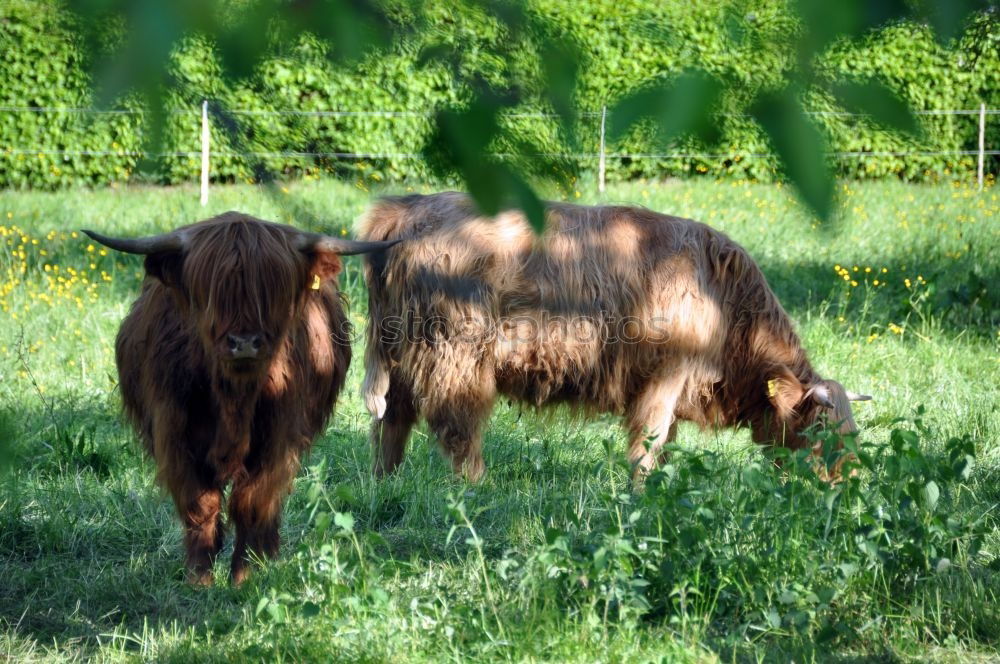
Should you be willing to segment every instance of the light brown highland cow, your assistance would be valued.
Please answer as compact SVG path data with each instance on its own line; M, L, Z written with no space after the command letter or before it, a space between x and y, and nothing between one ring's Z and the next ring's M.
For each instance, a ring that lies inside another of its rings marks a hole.
M85 230L92 239L119 251L145 255L146 276L141 293L122 324L115 345L123 407L157 466L158 481L170 492L183 525L189 581L210 584L212 563L223 545L223 490L232 484L228 505L236 535L230 575L235 584L245 580L251 555L275 557L278 552L281 509L302 455L325 425L341 389L351 356L348 325L336 281L341 255L382 250L393 243L362 243L321 235L231 212L156 237L112 238Z
M815 373L788 318L757 265L739 245L706 225L633 207L549 204L545 234L536 237L521 212L510 211L485 219L465 194L445 193L383 199L362 220L361 238L371 241L404 240L390 251L366 257L370 313L363 394L375 421L371 434L376 475L392 472L402 461L408 436L418 417L423 415L458 472L475 482L484 471L481 447L483 426L499 394L535 405L565 403L585 411L623 414L630 438L628 454L639 482L656 464L663 444L674 437L679 418L714 427L749 425L756 443L800 448L809 443L800 432L824 414L844 433L857 431L848 400L861 398Z

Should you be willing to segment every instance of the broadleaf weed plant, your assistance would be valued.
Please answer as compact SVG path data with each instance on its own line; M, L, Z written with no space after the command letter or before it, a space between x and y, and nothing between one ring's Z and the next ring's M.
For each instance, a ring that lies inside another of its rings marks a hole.
M978 563L984 539L996 523L993 514L975 515L956 509L974 466L976 447L967 435L935 446L935 433L923 423L921 406L913 419L897 420L887 445L874 445L843 437L832 428L815 427L809 434L818 452L776 450L771 461L760 455L751 458L737 474L718 451L670 445L670 460L649 477L642 492L608 489L601 497L602 513L560 528L548 527L542 541L525 555L507 554L490 570L508 587L517 587L521 612L543 614L555 609L592 622L605 631L636 622L664 620L687 641L715 638L731 645L773 636L791 636L821 644L873 628L857 604L860 597L874 605L897 606L926 585L969 573ZM833 469L840 469L839 480L825 479Z

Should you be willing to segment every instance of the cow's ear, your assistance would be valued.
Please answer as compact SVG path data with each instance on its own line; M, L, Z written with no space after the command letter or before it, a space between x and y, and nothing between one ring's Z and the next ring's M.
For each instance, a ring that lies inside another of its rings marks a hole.
M771 377L767 380L766 389L767 397L781 417L789 417L802 400L806 389L794 374L785 366L779 366L769 373Z
M339 255L331 251L321 250L311 252L311 263L307 286L312 289L318 290L322 282L334 280L340 272L342 267L341 259Z
M146 272L168 286L179 288L182 282L183 253L179 251L166 251L148 254L145 259L145 266Z

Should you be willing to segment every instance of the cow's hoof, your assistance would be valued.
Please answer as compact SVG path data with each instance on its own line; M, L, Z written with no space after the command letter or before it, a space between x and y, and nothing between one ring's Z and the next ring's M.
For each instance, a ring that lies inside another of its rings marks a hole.
M199 587L207 587L212 586L214 582L214 578L211 570L196 570L192 569L187 571L187 583L192 586Z
M476 484L481 481L485 473L485 466L483 461L480 457L479 459L468 459L460 465L459 473L469 484Z
M250 569L245 566L240 566L242 567L232 569L230 575L231 586L240 587L250 576Z

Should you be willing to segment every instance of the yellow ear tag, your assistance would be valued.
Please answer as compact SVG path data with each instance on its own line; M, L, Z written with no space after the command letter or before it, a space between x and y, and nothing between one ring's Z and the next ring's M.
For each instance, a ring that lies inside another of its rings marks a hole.
M774 398L777 394L777 385L778 381L775 379L771 379L767 381L767 394L769 398Z
M319 275L315 273L314 279L310 287L313 290L319 290L321 285L321 280Z

